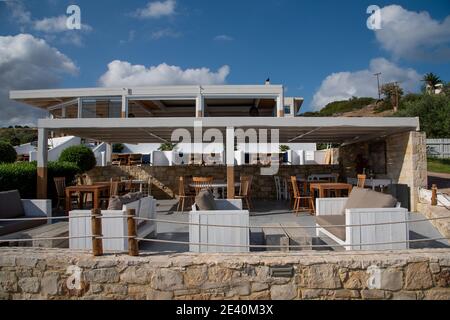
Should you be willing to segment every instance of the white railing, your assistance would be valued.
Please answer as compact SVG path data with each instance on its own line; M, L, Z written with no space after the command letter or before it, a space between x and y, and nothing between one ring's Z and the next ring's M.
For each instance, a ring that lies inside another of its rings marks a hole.
M427 152L428 156L440 158L450 158L450 139L427 139Z

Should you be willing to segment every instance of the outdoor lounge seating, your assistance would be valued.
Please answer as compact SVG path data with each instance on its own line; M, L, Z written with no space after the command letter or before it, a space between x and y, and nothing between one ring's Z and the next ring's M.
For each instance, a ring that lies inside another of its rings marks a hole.
M203 224L201 225L189 225L189 242L191 242L189 248L191 252L249 252L249 247L244 247L250 244L249 228L240 228L239 226L249 226L249 210L242 210L242 200L238 199L216 200L210 192L205 190L196 197L196 203L192 206L192 210L189 214L189 223ZM218 227L213 225L227 225L236 226L236 228L230 227Z
M408 243L401 241L407 241L409 238L408 223L408 210L400 207L400 205L394 197L367 189L354 188L348 198L320 198L316 199L316 227L317 225L316 234L319 238L321 232L329 237L348 250L408 249Z
M26 200L20 198L20 194L18 190L8 191L0 192L0 219L21 219L41 217L51 217L51 200L46 199L42 200ZM22 221L12 220L10 221L0 221L0 236L4 236L13 233L24 230L31 229L50 222L45 220L24 220Z
M120 239L103 239L103 248L107 251L126 251L128 248L128 240L126 237L128 235L127 222L127 218L107 218L106 217L126 215L128 209L135 209L137 217L154 219L156 215L156 200L151 197L147 197L141 198L137 195L128 194L127 198L134 201L130 202L124 201L124 197L115 197L110 199L108 210L102 210L101 213L104 218L102 221L102 232L104 237L125 237ZM74 210L69 212L69 235L72 237L81 237L91 234L91 217L81 217L91 215L91 210ZM136 222L137 228L137 233L138 237L156 236L156 223L153 221L147 221L139 220ZM70 239L69 245L70 249L77 249L90 250L92 247L91 237L85 238L76 238Z

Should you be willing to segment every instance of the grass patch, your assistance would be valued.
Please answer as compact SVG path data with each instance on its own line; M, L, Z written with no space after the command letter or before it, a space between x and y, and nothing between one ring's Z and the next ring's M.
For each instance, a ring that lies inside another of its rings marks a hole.
M433 172L442 173L446 173L450 174L450 159L442 159L432 158L428 158L428 171Z

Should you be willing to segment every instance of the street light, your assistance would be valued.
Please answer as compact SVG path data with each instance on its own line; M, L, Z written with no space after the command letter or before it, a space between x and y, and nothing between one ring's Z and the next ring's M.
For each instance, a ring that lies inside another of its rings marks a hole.
M381 73L376 73L373 75L377 77L378 89L378 93L379 99L377 100L381 100L381 96L380 83L380 75L383 73L379 72Z

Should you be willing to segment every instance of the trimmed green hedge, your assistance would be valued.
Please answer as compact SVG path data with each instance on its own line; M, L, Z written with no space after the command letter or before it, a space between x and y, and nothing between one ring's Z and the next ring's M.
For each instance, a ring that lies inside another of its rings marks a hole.
M17 158L17 154L14 148L11 144L6 142L0 141L0 163L11 163L15 162Z
M37 167L36 162L17 162L15 163L8 163L0 164L0 191L5 191L18 189L23 199L27 198L32 199L36 198L36 173ZM81 172L76 164L68 162L56 162L48 162L48 199L56 199L56 192L53 180L54 177L66 177L66 184L71 184L77 174Z
M70 162L74 163L79 167L81 171L86 172L92 169L96 166L96 159L94 154L92 150L86 146L82 145L75 145L77 146L72 146L64 150L59 157L59 161L66 162Z

